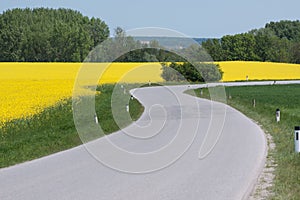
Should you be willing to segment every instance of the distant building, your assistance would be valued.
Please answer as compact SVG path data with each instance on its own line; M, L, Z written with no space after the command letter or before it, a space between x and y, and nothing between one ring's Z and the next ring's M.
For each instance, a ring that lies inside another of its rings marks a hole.
M149 45L150 43L150 41L141 41L140 40L141 44L146 45L144 44Z

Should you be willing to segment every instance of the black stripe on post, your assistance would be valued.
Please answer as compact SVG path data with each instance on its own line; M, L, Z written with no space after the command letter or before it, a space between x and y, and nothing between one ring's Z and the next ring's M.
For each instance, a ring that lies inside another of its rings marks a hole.
M296 132L296 141L300 140L299 139L299 132Z
M300 130L300 126L295 126L295 131L299 131Z

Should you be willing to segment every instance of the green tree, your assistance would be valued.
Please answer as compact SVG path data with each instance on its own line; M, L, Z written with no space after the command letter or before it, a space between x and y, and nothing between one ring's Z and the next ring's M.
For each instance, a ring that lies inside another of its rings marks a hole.
M300 42L296 42L298 43L294 43L291 48L291 52L292 62L295 63L300 64Z
M16 9L8 10L0 14L0 61L44 61L48 62L55 61L73 61L78 62L83 60L91 49L104 40L109 36L108 26L104 22L99 19L85 17L77 11L69 9L57 9L39 8L31 9L27 8L25 9Z
M285 38L288 40L299 40L300 38L300 21L298 20L294 21L282 20L283 21L275 22L271 22L267 24L266 24L265 28L272 30L277 37L281 38Z
M210 39L208 40L203 42L202 45L203 47L212 58L215 61L220 61L224 60L224 55L223 50L221 45L221 41L218 39Z

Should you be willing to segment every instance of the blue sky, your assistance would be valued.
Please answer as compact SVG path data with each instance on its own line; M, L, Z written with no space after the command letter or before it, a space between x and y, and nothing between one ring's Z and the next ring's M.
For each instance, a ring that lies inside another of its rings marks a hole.
M135 28L148 27L159 27L173 29L191 37L220 37L224 35L245 32L251 29L263 27L268 21L277 21L283 19L295 20L300 18L300 0L217 0L138 0L108 0L104 1L100 0L1 0L0 7L0 12L17 7L21 8L28 7L50 7L57 8L61 7L74 9L79 11L85 15L90 17L94 16L103 19L109 26L112 33L118 25L126 30Z

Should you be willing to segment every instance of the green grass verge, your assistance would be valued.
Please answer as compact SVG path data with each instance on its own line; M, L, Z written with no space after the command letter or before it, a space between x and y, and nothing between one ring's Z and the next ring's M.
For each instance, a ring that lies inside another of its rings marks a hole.
M67 100L47 109L46 108L43 112L28 119L20 119L9 122L4 127L0 129L0 168L9 166L44 156L80 145L82 143L76 131L73 119L72 106L72 99ZM115 122L113 118L111 104L111 95L115 85L102 85L96 89L101 91L101 94L96 96L95 100L96 106L95 105L100 124L106 134L119 130L119 126ZM137 86L134 83L129 85L124 85L127 91L125 95L117 85L115 90L117 94L115 98L116 102L116 106L120 106L120 116L127 112L124 106L126 102L130 97L128 90ZM133 120L137 120L145 108L135 99L129 101L130 113ZM121 126L124 127L132 122L128 120L123 120Z
M294 152L294 126L300 126L300 85L274 85L270 86L253 86L231 87L225 87L227 97L232 96L226 100L229 105L239 110L262 125L264 130L271 134L276 145L276 148L274 152L270 152L275 160L277 165L275 172L275 178L273 187L271 189L275 195L269 198L273 200L300 200L300 155ZM195 92L197 96L210 99L209 93L207 89L202 89L203 93L201 96L199 88ZM281 111L281 121L276 124L275 117L275 112L278 107ZM255 99L256 104L255 109L253 106L253 99ZM192 93L191 91L187 91L187 93Z

